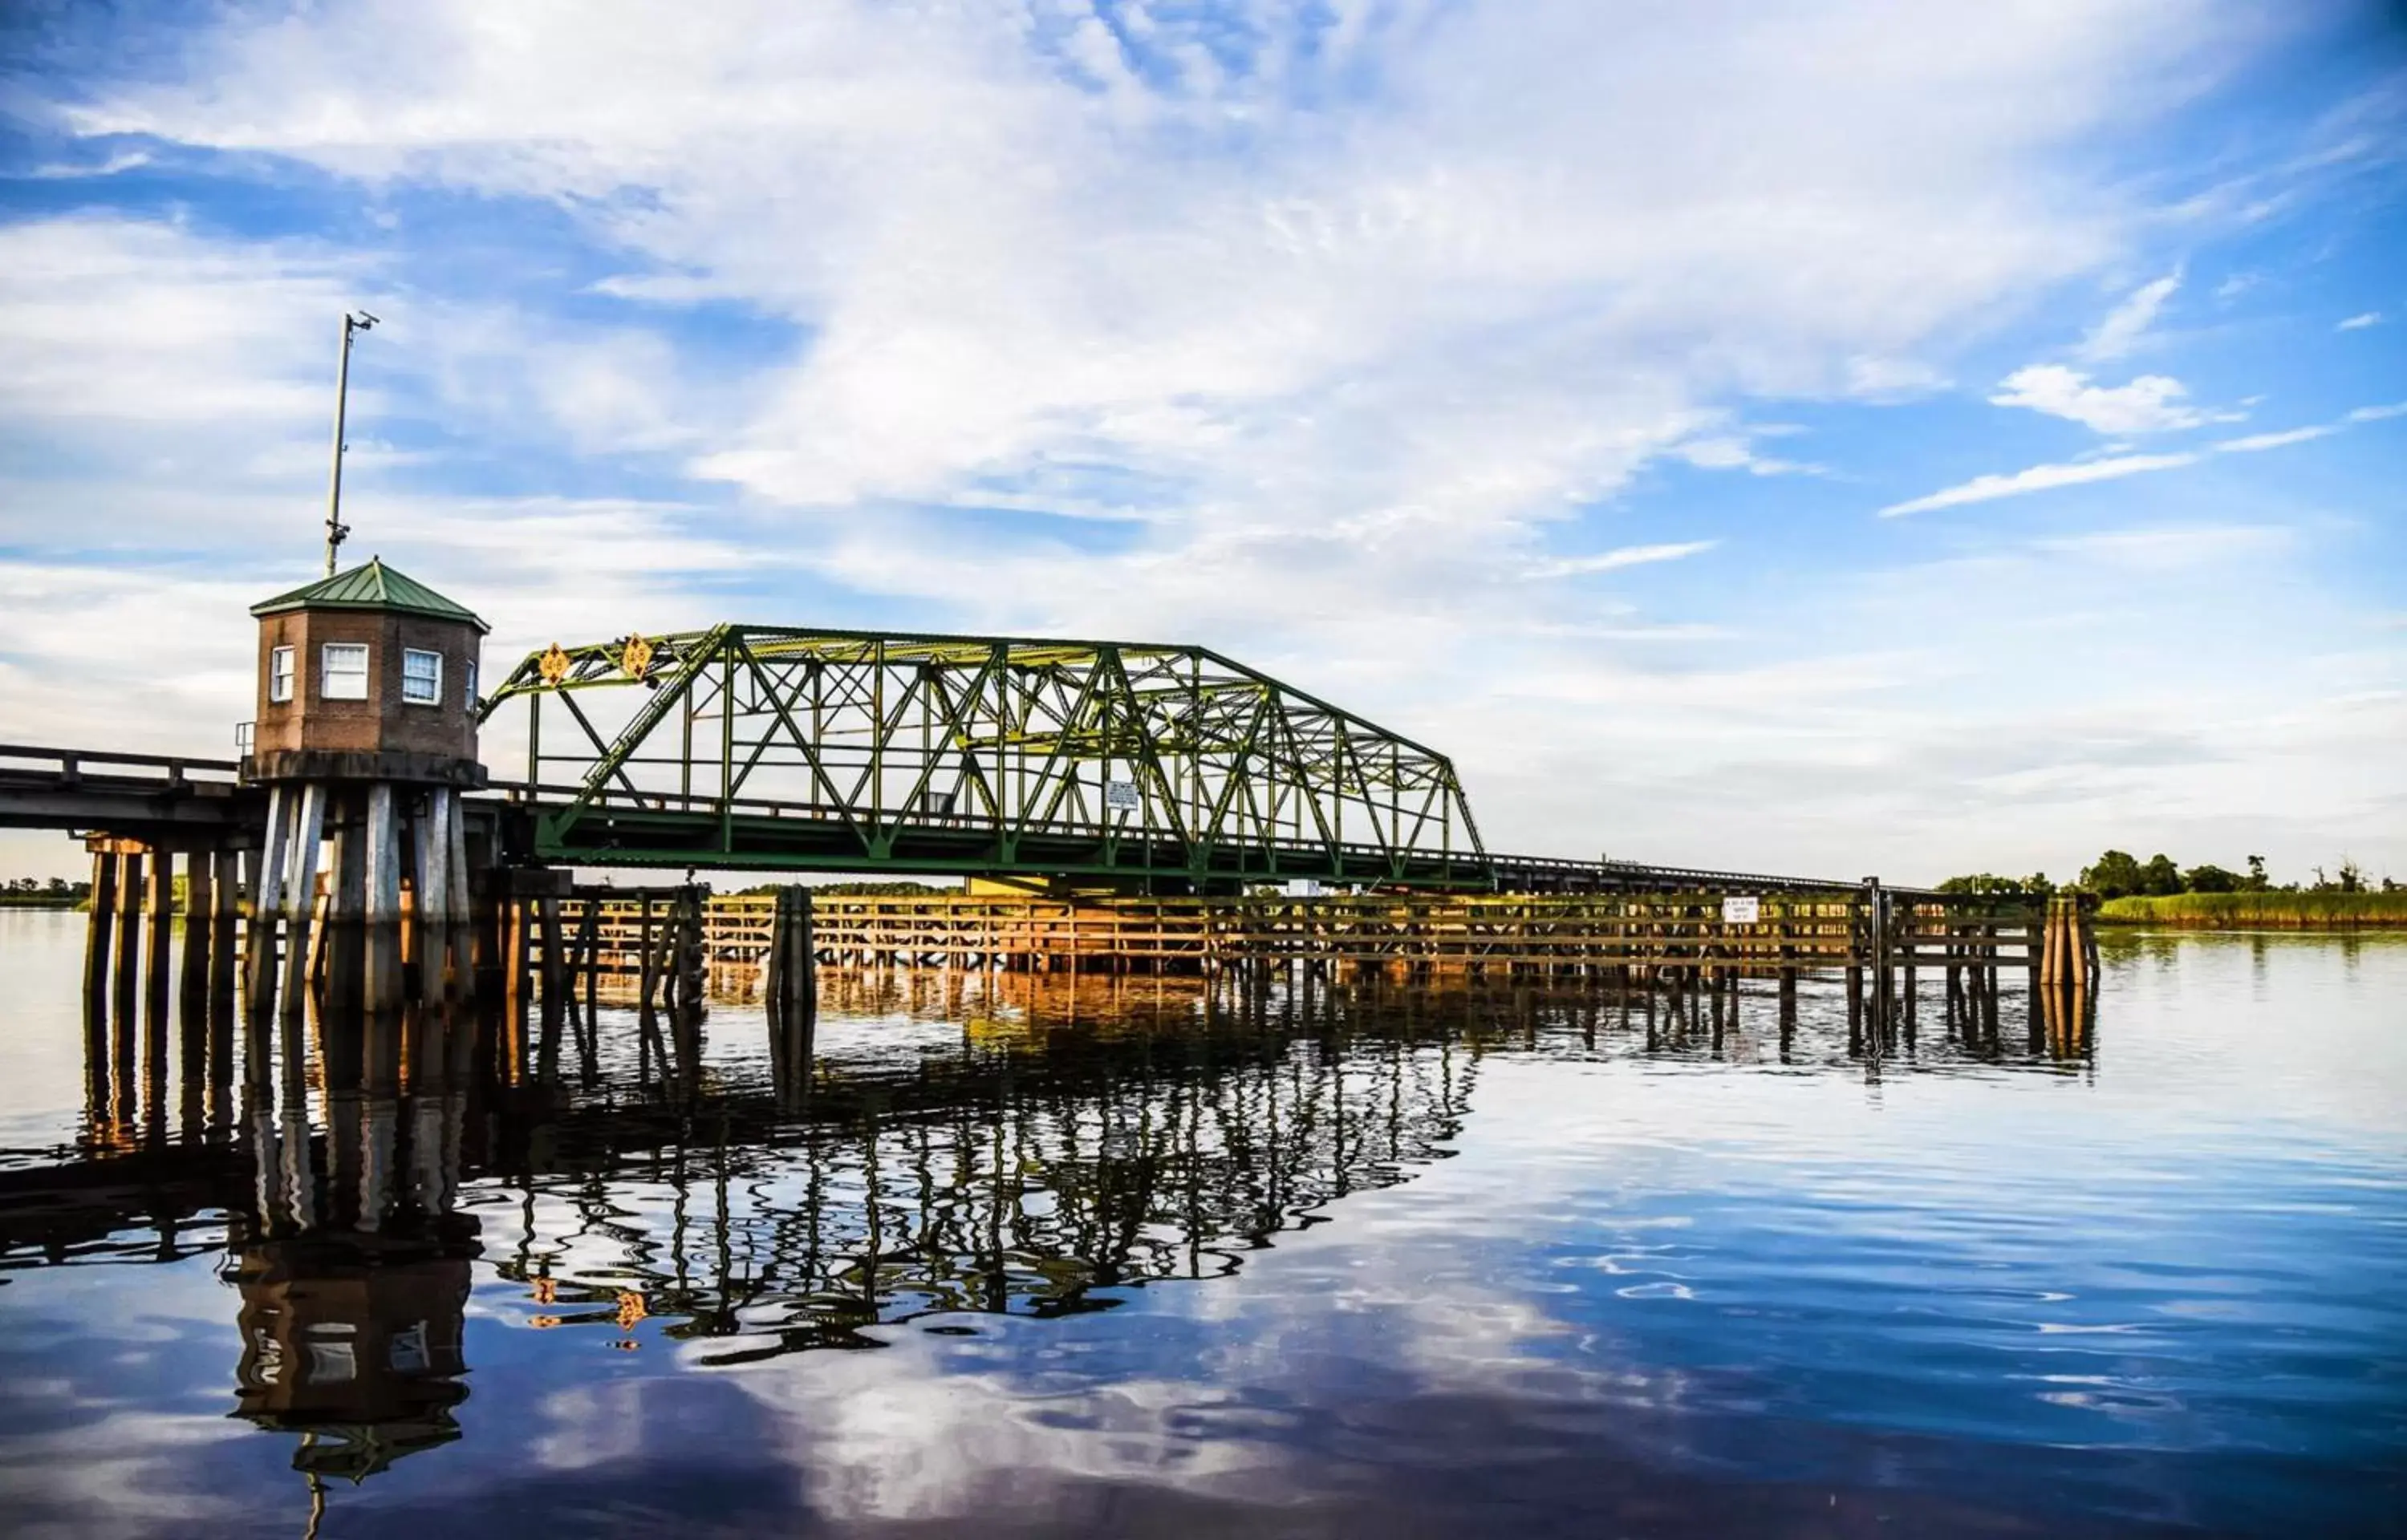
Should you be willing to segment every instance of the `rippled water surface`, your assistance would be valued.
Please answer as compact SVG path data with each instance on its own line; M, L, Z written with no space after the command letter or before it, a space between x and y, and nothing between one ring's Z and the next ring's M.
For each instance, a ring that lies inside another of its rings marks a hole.
M206 1023L88 1075L77 915L0 913L0 1528L18 1534L2398 1534L2407 1500L2407 943L2396 940L2112 937L2095 1034L2031 1033L2011 995L1996 1034L1953 1031L1930 995L1912 1041L1850 1042L1841 1002L1810 987L1788 1031L1768 993L1720 1023L1614 996L1487 988L1204 995L1191 980L830 980L812 1086L779 1094L757 1007L716 1006L697 1083L662 1079L628 1012L609 1008L503 1084L468 1037L413 1024L404 1084L303 1052L300 1076L206 1072Z

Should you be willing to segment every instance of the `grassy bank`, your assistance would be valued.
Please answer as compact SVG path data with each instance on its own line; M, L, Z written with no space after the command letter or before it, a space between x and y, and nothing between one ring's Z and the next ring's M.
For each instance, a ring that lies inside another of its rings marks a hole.
M2407 892L2370 893L2262 892L2253 893L2189 894L2157 897L2121 897L2105 901L2097 913L2101 923L2205 929L2294 929L2407 928Z
M0 909L64 910L74 910L83 907L81 899L71 897L57 897L47 895L0 894Z

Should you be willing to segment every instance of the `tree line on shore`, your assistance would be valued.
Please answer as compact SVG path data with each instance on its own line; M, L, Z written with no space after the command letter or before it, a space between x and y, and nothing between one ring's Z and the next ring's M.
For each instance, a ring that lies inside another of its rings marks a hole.
M2126 852L2109 848L2071 883L2058 884L2041 872L2018 879L1984 872L1952 877L1939 883L1939 891L1952 894L2046 897L2067 887L2111 898L2129 897L2169 897L2186 894L2300 892L2346 894L2401 891L2400 883L2387 876L2371 884L2355 859L2343 858L2330 874L2322 866L2312 867L2313 880L2276 884L2270 879L2263 855L2247 855L2243 871L2237 872L2211 863L2184 868L2161 852L2144 861Z
M88 881L75 881L54 876L46 881L30 876L0 881L0 901L21 904L66 905L83 901L89 898L92 883Z

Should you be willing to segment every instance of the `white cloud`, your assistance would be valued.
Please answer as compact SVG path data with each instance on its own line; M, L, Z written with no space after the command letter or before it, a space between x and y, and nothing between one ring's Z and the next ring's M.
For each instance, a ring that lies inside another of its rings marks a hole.
M1845 360L1844 388L1848 394L1872 401L1891 402L1925 395L1945 388L1949 380L1943 372L1924 361L1909 359L1862 356Z
M1532 570L1531 576L1547 578L1588 574L1679 559L1714 549L1721 543L1711 540L1693 542L1627 546L1588 557L1569 558L1547 562Z
M2127 354L2153 323L2162 307L2180 286L2180 275L2176 272L2140 287L2116 306L2085 339L2078 352L2083 358L2097 361L2117 359Z
M2351 331L2370 328L2382 323L2385 318L2381 312L2370 311L2352 316L2337 323L2335 331Z
M2180 403L2187 391L2178 380L2163 375L2142 375L2120 387L2093 386L2085 373L2060 365L2030 365L2008 376L1989 400L1995 404L2025 408L2078 422L2101 433L2116 435L2177 431L2220 417Z
M304 245L233 247L196 236L178 223L78 215L0 226L0 351L10 362L0 374L0 419L20 427L35 422L107 424L121 451L144 452L125 436L136 424L162 431L239 420L287 422L328 408L335 319L366 273L365 262Z
M1699 438L1671 446L1668 453L1697 468L1710 470L1743 469L1757 476L1825 473L1826 468L1816 464L1758 454L1745 435L1732 434Z
M1082 21L1059 52L975 7L924 27L872 5L815 7L807 20L728 6L702 18L644 5L598 6L560 26L483 27L476 6L390 3L229 32L194 66L207 90L126 88L77 113L81 126L294 155L366 177L416 177L557 201L659 270L610 280L620 293L724 295L813 328L813 342L692 464L757 496L796 505L958 497L964 486L1030 477L1067 462L1105 461L1215 502L1319 525L1409 502L1453 520L1518 527L1609 492L1726 389L1882 394L1930 385L1915 348L1999 298L2087 268L2120 240L2118 215L2097 198L2067 198L2046 160L2067 139L2146 100L2183 37L2162 11L2131 3L1945 18L1882 6L1784 13L1712 6L1601 21L1589 5L1530 4L1353 17L1265 10L1249 57L1220 72L1132 70L1132 49L1181 60L1202 25L1161 17L1118 39ZM1714 101L1713 134L1663 134ZM1350 107L1338 133L1322 103L1342 84ZM1575 148L1645 142L1643 159Z
M2017 473L1985 474L1953 487L1879 509L1879 516L1887 517L1993 500L2058 487L2194 465L2205 457L2202 451L2154 455L2123 455L2034 466ZM2407 416L2407 403L2356 408L2333 422L2216 441L2210 449L2225 453L2260 452L2332 436L2354 425Z
M2191 465L2200 457L2187 452L2159 455L2132 455L2085 462L2041 464L2016 473L1986 474L1953 487L1879 509L1880 517L1891 517L1994 500L2070 486L2086 484Z
M118 151L96 162L79 163L74 162L50 163L36 167L30 174L36 179L51 180L105 177L150 164L153 159L149 153L140 151Z
M2034 549L2151 571L2172 571L2214 563L2263 558L2288 550L2296 541L2293 531L2278 526L2208 525L2103 530L2032 542Z
M2321 424L2283 431L2243 436L2217 442L2213 447L2221 452L2254 452L2281 447L2329 436L2342 431L2339 425Z

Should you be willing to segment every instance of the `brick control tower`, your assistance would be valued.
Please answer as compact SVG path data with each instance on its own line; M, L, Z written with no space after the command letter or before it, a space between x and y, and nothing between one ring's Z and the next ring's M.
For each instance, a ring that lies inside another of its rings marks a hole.
M258 713L244 775L270 786L271 803L255 914L287 920L284 1008L299 1010L317 897L320 847L332 841L323 918L329 925L365 924L367 1004L375 1010L396 996L399 953L377 943L380 932L398 929L406 874L420 926L452 927L464 920L466 869L459 793L486 784L477 754L477 668L486 624L472 612L373 558L366 563L251 606L260 625ZM251 999L272 997L271 947L252 948Z
M474 789L485 782L477 756L476 690L481 638L490 629L477 615L373 558L365 564L251 606L261 622L258 708L249 774L258 781L382 781Z

